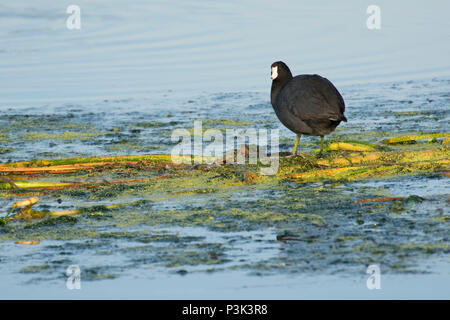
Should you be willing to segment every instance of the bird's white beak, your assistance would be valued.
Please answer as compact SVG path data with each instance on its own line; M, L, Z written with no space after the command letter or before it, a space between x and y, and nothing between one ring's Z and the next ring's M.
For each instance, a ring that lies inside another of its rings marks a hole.
M272 67L271 76L271 80L275 80L278 76L278 67L276 66L274 67Z

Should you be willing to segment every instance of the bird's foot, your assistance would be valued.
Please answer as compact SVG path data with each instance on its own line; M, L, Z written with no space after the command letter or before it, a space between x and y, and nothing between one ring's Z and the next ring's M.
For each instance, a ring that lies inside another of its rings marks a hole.
M322 150L315 156L318 158L323 158L325 155L323 151Z

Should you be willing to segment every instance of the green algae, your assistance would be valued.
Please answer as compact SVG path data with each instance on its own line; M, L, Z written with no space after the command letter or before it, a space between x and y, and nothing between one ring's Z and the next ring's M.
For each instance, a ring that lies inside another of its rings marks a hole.
M19 272L22 273L40 273L44 272L55 271L56 268L55 267L51 265L46 264L44 265L34 265L22 268Z
M105 280L109 279L109 280L117 278L117 275L112 273L108 273L108 269L112 269L111 268L107 268L91 267L93 268L89 268L83 269L80 276L82 277L83 281L92 281Z
M0 154L5 154L19 150L16 148L6 148L0 147Z
M137 127L148 128L159 127L163 127L170 126L168 127L174 126L178 124L179 123L175 121L163 122L154 121L152 122L139 122L134 125Z
M253 124L253 122L249 121L236 120L224 119L205 119L207 120L202 120L202 124L210 127L218 125L227 126L248 126Z
M0 132L0 144L2 144L6 143L10 141L10 137L9 134Z
M69 141L74 140L87 140L99 137L108 134L107 132L79 132L67 131L62 133L54 133L54 134L38 132L31 132L21 133L24 140L28 141L51 140L65 140Z
M177 254L164 257L164 260L168 260L165 265L168 268L173 268L183 266L193 266L202 265L204 266L221 264L230 261L224 257L221 251L220 245L215 246L214 251L210 250L204 250L204 244L199 251L191 251L187 250Z
M425 200L424 199L420 197L415 195L411 195L405 199L399 200L395 200L389 208L392 211L399 213L409 210L414 204L423 202Z
M432 114L432 112L428 110L421 110L417 111L401 111L403 112L397 111L399 112L394 112L394 115L399 116L413 116L424 115L428 116Z
M93 125L87 123L81 122L64 122L57 126L61 129L65 129L76 130L82 131L80 130L91 132L97 132L98 130L98 128Z
M450 251L450 244L445 243L441 244L437 243L438 244L406 244L399 246L396 247L397 250L410 252L408 251L414 252L421 251L427 254L440 253L449 253Z
M431 217L430 220L440 222L450 222L450 215L442 215L444 216L435 217Z
M71 226L75 225L78 221L78 217L68 216L62 216L60 217L50 218L42 220L32 224L25 226L26 229L37 228L51 226L56 226L62 224L70 225Z

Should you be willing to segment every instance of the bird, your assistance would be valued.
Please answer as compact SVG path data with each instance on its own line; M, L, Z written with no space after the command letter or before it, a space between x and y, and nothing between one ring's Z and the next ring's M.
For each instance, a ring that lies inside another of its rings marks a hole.
M344 99L336 88L328 79L316 74L304 74L293 77L289 68L283 61L276 61L271 66L271 103L276 115L282 124L297 135L292 154L296 157L301 135L317 136L321 136L321 143L319 155L322 155L323 148L324 136L334 131L341 121L347 122L347 118L344 116L345 106Z

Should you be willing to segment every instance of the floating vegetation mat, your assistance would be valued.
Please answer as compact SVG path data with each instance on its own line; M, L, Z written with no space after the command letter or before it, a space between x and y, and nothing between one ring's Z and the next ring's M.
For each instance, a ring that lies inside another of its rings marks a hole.
M32 276L33 281L62 277L61 266L84 263L84 280L112 279L146 267L182 274L192 272L213 272L242 269L252 274L315 272L342 272L361 271L370 263L382 264L385 272L427 272L419 263L432 255L441 255L450 253L448 176L450 164L449 145L436 138L449 135L426 135L425 147L408 150L391 142L375 144L358 141L331 141L322 158L310 153L295 157L281 156L277 175L265 176L260 174L260 165L225 164L221 165L188 164L174 165L168 155L113 156L23 161L0 164L0 204L3 211L0 230L1 246L40 246L40 250L30 253L28 261L41 261L41 265L25 262L19 271ZM432 190L429 196L419 196L414 192L425 189ZM408 137L394 141L410 141L415 139ZM12 263L25 257L11 258Z

